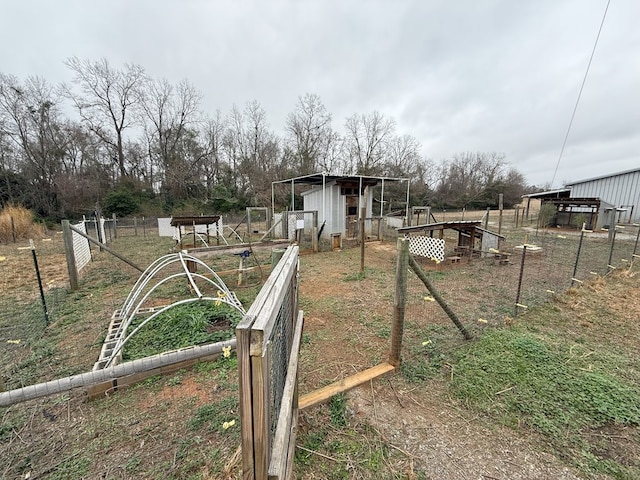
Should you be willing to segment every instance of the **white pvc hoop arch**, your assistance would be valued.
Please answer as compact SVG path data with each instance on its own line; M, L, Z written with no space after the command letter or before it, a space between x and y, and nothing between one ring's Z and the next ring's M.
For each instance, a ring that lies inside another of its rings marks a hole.
M105 368L111 366L129 339L150 321L166 311L178 305L200 301L212 301L228 305L244 315L246 311L235 295L215 272L201 260L185 253L179 252L161 257L153 262L141 275L132 288L120 311L120 317L123 318L115 333L116 343L105 364ZM155 290L167 282L180 277L186 277L196 295L194 298L179 300L154 313L134 329L131 333L127 334L127 330L144 303ZM157 282L145 293L146 288L163 269L179 261L183 270L168 276ZM204 296L195 281L200 280L213 287L218 291L218 297L212 297ZM190 272L187 267L186 261L194 262L204 268L211 278L201 274Z

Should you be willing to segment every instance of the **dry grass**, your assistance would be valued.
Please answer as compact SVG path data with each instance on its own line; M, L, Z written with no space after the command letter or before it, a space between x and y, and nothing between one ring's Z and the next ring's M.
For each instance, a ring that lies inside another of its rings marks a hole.
M44 236L44 226L34 223L34 215L30 210L18 205L6 205L0 213L0 242L5 243L22 239L36 238L40 238Z

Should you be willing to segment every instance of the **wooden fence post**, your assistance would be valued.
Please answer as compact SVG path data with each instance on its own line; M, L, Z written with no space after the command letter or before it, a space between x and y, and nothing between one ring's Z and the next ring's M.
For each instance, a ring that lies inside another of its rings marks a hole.
M504 206L503 199L503 195L501 192L499 195L499 214L498 233L500 236L501 232L502 226L503 210Z
M70 288L73 292L78 289L78 275L73 247L73 238L69 220L62 220L63 236L65 251L70 283Z
M391 337L391 347L389 363L398 369L401 361L401 353L405 311L408 269L409 259L409 240L406 238L398 238L397 245L397 252L396 277L393 310L393 321Z
M365 228L365 224L366 208L361 208L360 211L360 269L360 273L364 273L365 261L365 241L366 237Z

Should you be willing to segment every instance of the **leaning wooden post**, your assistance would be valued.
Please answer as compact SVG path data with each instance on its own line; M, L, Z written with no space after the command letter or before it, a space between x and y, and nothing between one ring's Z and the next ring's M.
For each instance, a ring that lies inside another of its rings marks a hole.
M73 235L71 230L69 220L62 220L63 238L65 247L65 251L71 290L74 291L78 289L78 275L76 267L75 257L73 247Z
M451 309L438 292L428 278L423 270L414 258L410 256L409 259L409 265L414 272L423 283L431 295L441 307L460 331L466 340L470 340L472 336L466 329L455 313Z
M398 369L401 361L401 352L406 302L407 278L409 259L409 240L406 238L398 238L397 245L397 252L396 276L393 313L393 321L391 337L391 347L389 363Z

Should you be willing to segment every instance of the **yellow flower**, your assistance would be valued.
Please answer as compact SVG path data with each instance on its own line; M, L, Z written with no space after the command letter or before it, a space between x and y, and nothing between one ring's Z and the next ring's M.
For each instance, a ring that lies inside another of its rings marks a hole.
M223 429L226 430L235 425L235 420L231 420L231 421L223 423Z
M430 340L426 340L428 341L423 341L422 344L424 346L430 345L433 342Z
M231 355L231 346L226 346L228 347L223 347L222 352L223 350L223 357L225 358L229 358Z
M217 293L218 300L217 298L214 303L216 307L220 306L222 303L222 299L226 298L226 293L218 290Z
M425 296L424 299L425 301L434 302L435 300L436 299L430 296Z

